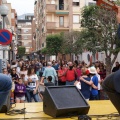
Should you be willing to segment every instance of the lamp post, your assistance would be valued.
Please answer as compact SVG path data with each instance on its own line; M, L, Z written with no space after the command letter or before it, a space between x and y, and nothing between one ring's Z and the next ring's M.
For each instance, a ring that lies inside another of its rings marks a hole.
M8 8L5 4L1 4L3 5L0 5L0 13L3 18L3 27L2 27L4 30L5 26L5 18L8 14L9 9ZM5 59L5 50L3 50L3 59Z

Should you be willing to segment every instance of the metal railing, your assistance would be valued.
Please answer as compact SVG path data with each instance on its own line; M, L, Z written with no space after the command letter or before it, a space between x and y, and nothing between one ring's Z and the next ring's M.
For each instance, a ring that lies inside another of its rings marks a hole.
M69 5L61 4L57 5L56 6L56 10L69 10Z
M69 28L69 22L47 22L47 29L51 29L60 28Z
M52 11L59 10L69 10L69 5L63 4L47 4L46 7L47 11L51 11L50 12Z

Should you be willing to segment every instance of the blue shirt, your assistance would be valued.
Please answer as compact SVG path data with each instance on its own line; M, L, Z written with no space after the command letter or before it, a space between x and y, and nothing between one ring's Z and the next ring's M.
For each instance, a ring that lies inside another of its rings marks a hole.
M85 98L85 99L89 99L90 97L90 90L91 86L82 81L81 82L81 90L80 90L83 95ZM89 77L85 78L83 77L85 80L90 81L91 78Z
M92 78L93 83L97 88L98 84L98 78L95 74ZM93 88L91 90L92 95L98 95L98 90L97 90Z
M59 64L54 65L52 67L56 70L60 69L59 68Z

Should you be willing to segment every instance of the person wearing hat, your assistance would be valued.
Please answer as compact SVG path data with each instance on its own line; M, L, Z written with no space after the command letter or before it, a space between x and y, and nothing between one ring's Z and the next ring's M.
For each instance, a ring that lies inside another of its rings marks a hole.
M97 72L95 67L91 67L88 70L87 69L85 74L88 76L88 78L90 78L90 81L88 81L88 80L81 76L80 79L83 82L86 83L84 84L85 86L87 85L90 85L91 86L91 91L90 91L90 100L98 100L98 77L96 75ZM82 89L82 84L81 84L81 89ZM85 85L85 84L87 84ZM88 99L88 98L87 99Z
M94 85L95 87L96 85L96 88L92 87L91 90L90 100L98 100L99 99L98 94L98 78L96 74L97 74L96 68L93 66L88 69L90 74L89 74Z
M11 78L4 74L0 73L0 111L2 107L6 101L8 96L10 93L11 88L12 86L12 82Z

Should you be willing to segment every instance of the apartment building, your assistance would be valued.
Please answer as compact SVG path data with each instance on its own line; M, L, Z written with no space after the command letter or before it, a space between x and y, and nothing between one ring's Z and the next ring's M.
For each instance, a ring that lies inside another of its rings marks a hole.
M25 46L26 50L26 54L30 54L28 53L32 52L33 48L32 50L32 22L34 15L32 14L24 14L26 15L22 15L22 16L18 18L18 40L19 46Z
M40 50L46 46L46 36L50 34L54 34L62 32L66 32L70 31L75 30L79 31L80 29L80 23L81 9L83 6L91 4L96 2L89 0L35 0L34 7L35 24L36 30L36 50Z
M5 59L10 60L12 60L16 58L15 55L16 54L14 49L17 45L17 39L16 35L17 27L17 14L15 9L12 9L11 4L12 3L8 3L7 0L1 0L0 3L1 5L4 4L7 6L9 11L8 10L8 14L5 18L5 22L4 20L5 24L5 28L3 29L6 29L10 31L13 35L12 37L12 41L10 45L7 47L8 49L4 51L5 53ZM3 20L1 16L0 19L0 29L2 29ZM0 50L0 59L3 59L3 54L3 50Z

